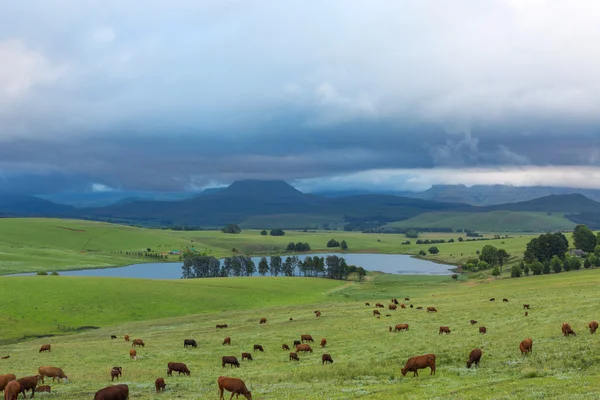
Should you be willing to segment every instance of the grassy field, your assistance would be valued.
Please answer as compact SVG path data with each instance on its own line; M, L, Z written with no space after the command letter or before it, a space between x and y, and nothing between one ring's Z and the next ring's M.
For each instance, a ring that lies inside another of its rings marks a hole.
M564 217L563 214L554 214L550 215L540 212L491 211L483 213L442 212L430 213L425 213L409 219L388 224L389 227L406 228L416 227L423 228L438 228L469 229L484 232L493 232L497 233L504 232L543 232L565 230L573 230L576 224Z
M456 282L447 277L427 277L376 275L366 283L345 285L316 279L284 278L248 278L183 282L167 296L158 292L154 282L130 280L125 283L137 289L130 295L124 287L107 295L104 281L94 289L78 287L79 280L63 277L0 278L2 293L12 287L9 298L15 297L8 309L29 309L24 318L12 317L2 322L4 332L15 329L27 318L38 322L63 318L65 302L54 294L65 290L71 304L91 304L81 292L95 292L98 303L103 303L104 310L70 309L70 314L89 313L108 315L96 323L103 328L74 335L39 339L2 346L0 352L12 357L0 361L0 371L15 373L18 377L34 374L40 365L60 366L69 376L69 383L54 383L52 397L71 399L91 398L96 390L111 384L109 372L112 366L123 366L122 382L130 386L130 399L218 399L216 380L219 375L239 377L245 381L256 399L482 399L592 399L600 392L600 349L598 338L587 331L587 322L600 317L597 305L597 288L600 283L600 269L515 279ZM149 321L136 321L110 327L105 324L128 316L122 303L136 310L145 288L147 305L157 306L156 314L167 316L170 308L179 310L184 302L196 307L195 314ZM300 356L301 362L288 362L288 352L281 350L281 343L290 344L302 334L311 334L317 341L324 336L329 343L323 351L315 342L314 353ZM440 312L431 314L415 308L395 311L384 310L380 319L375 319L364 301L389 303L390 297L406 297L416 306L435 306ZM421 370L419 377L401 376L400 370L409 356L435 352L437 359L437 374L431 377L428 370ZM165 376L168 361L186 362L191 371L191 377ZM125 333L145 341L146 347L138 349L139 360L129 360L130 345L121 339ZM480 366L467 369L464 361L475 346L484 350ZM238 369L222 368L219 361L223 355L237 355L243 365ZM517 345L526 337L533 338L533 354L521 355ZM153 381L163 376L167 383L167 394L154 395ZM562 336L560 329L562 322L569 322L578 335L568 338ZM408 322L410 331L390 333L387 326ZM184 338L194 338L198 343L198 349L183 349ZM323 366L320 359L323 352L330 353L335 363ZM52 353L38 353L39 345L52 343ZM193 297L194 290L178 296L187 286L203 293L202 298ZM448 325L453 332L448 335L438 335L440 325ZM252 353L255 361L241 361L243 351ZM266 352L252 352L252 344L262 344ZM224 330L215 330L215 323L228 323L230 327ZM523 302L532 305L528 317L524 317ZM224 336L231 336L231 347L221 345ZM32 286L31 297L16 293ZM478 326L487 326L488 334L478 334ZM318 320L312 313L316 308L323 312ZM290 294L290 302L280 297L282 292ZM258 325L260 317L269 319L266 325ZM204 291L214 284L218 289L211 292ZM476 319L480 322L472 327L469 319ZM110 334L119 335L119 340L110 340Z

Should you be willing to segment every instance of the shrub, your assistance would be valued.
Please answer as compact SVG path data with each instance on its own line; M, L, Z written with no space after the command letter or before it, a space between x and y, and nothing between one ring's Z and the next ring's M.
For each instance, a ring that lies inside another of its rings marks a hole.
M514 265L511 270L511 277L516 278L517 278L521 277L522 273L522 272L521 268L517 265Z
M52 274L50 275L54 276L58 276L60 274L56 271L54 271L50 273Z
M285 234L285 233L281 228L271 229L270 234L272 236L284 236Z
M420 250L419 253L419 255L424 257L425 256L427 255L424 250Z
M491 272L493 276L499 276L500 274L500 270L498 266L497 266L493 268L492 272Z
M38 270L37 275L47 275L49 274L45 271L39 271Z
M538 261L536 261L530 265L530 268L534 275L541 275L544 267L542 263Z
M267 231L264 229L259 233L264 236L268 235Z
M434 254L434 255L439 253L439 249L435 246L433 246L428 249L428 250L430 254Z

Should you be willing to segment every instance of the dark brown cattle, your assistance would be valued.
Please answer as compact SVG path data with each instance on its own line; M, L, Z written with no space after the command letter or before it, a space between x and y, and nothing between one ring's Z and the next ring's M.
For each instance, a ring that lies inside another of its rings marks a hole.
M16 380L16 376L13 374L3 374L5 375L0 375L0 391L3 391L4 389L8 383L8 382Z
M290 316L289 321L293 321L293 318L291 317Z
M296 351L297 353L302 352L313 352L312 348L307 344L301 344L296 346Z
M435 374L436 367L435 363L436 357L434 354L424 354L426 355L416 356L409 358L404 368L401 369L402 376L406 376L406 372L412 372L415 374L412 376L418 376L418 369L423 369L428 367L432 368L431 369L430 375Z
M299 361L299 357L298 357L297 353L293 352L290 352L289 355L289 360L292 360Z
M427 307L427 312L437 312L437 309L434 307Z
M571 335L576 336L576 333L572 330L571 326L567 323L563 323L562 327L561 329L564 336L568 336Z
M51 393L51 387L48 385L42 385L44 386L39 386L36 388L36 392L44 392Z
M4 360L5 359L9 359L10 357L10 355L6 355L8 356L4 356L0 357L0 359Z
M473 319L471 320L470 321L471 325L473 325L477 324L478 321Z
M319 311L318 310L315 314L315 315L318 319L321 315L321 312Z
M46 345L42 345L39 351L39 353L48 351L51 352L51 345L49 344L44 344Z
M134 339L132 343L132 347L137 346L145 347L145 345L142 339Z
M296 340L295 340L294 339L293 344L294 347L302 343L300 342L302 341Z
M167 376L172 376L172 371L178 372L178 375L181 375L182 372L185 375L190 376L190 371L186 365L186 364L178 362L169 362L168 365Z
M411 300L407 297L405 297L404 299L405 301L409 301Z
M62 369L56 367L48 366L42 366L38 368L38 373L41 378L43 384L44 382L44 377L52 377L54 382L58 377L59 381L61 379L68 379L68 376L64 373Z
M530 338L526 338L520 343L519 347L522 354L532 352L532 339Z
M114 378L117 378L117 381L121 375L122 377L122 368L120 367L113 367L113 368L110 373L111 375L111 381L114 381Z
M193 339L184 339L184 348L185 348L189 346L196 348L197 348L197 344L195 340Z
M17 400L18 396L18 395L21 391L21 387L18 381L14 380L13 381L9 381L6 385L4 389L4 399L7 400Z
M224 367L228 364L232 367L234 366L239 368L240 367L240 363L239 362L235 356L223 356L222 359L222 367Z
M136 360L137 358L137 351L134 349L130 349L129 352L130 358Z
M234 394L238 395L243 395L248 400L252 400L252 394L247 388L245 384L241 379L221 376L218 379L218 385L220 393L220 400L224 400L224 389L232 393L230 400L232 399Z
M242 360L254 361L253 360L252 355L249 353L242 353Z
M406 307L404 303L399 306L403 309L406 309Z
M230 337L226 337L223 342L222 345L228 344L226 345L231 345L231 339Z
M286 344L282 344L282 350L287 351L291 350L290 349L288 345Z
M440 326L439 329L439 334L443 334L441 333L448 334L452 332L448 326Z
M306 341L307 342L314 342L314 341L311 335L307 334L303 334L302 336L301 334L301 341L302 343Z
M373 315L375 315L380 316L380 312L379 311L375 309L374 311L373 309Z
M322 338L320 344L321 347L324 348L326 346L327 342L326 338Z
M392 332L392 328L393 327L389 326L389 332Z
M495 301L495 298L490 298L489 301Z
M409 304L411 305L408 307L413 308L413 304Z
M528 311L526 311L524 315L524 316L528 316Z
M418 310L422 310L424 308L421 306L415 308Z
M40 379L39 375L33 375L35 376L30 376L21 378L17 380L19 382L21 390L20 391L23 395L24 398L26 398L26 394L24 393L28 390L32 390L31 398L33 398L36 390L37 385Z
M467 368L471 368L471 367L473 363L478 366L482 355L482 350L478 348L476 348L471 351L469 355L469 359L467 360L466 365Z
M113 339L117 339L117 336L115 335L111 335L111 341Z
M129 397L129 389L127 385L123 384L118 384L112 386L106 387L96 392L94 400L127 400Z
M389 304L388 306L389 310L395 310L397 309L397 305L395 304Z
M165 391L166 384L163 378L157 378L155 381L155 385L156 393L158 393L161 391Z
M379 308L384 308L384 305L381 303L376 303L376 307Z
M523 308L526 309L530 309L530 305L528 304L523 304Z
M398 331L402 331L403 330L408 331L409 329L409 325L407 324L397 324L394 329L394 332Z
M266 318L261 318L259 324L266 324L267 320Z
M326 363L333 363L333 361L330 355L328 354L323 354L322 357L322 365L324 365Z
M484 334L488 333L487 332L487 331L486 327L482 326L483 327L479 327L479 333Z
M253 346L253 350L254 352L258 350L262 352L264 352L264 350L262 346L263 345L256 344Z
M392 315L390 314L386 314L386 317L390 317Z
M503 298L503 302L508 302L510 301L506 298Z
M217 324L216 327L217 329L221 329L226 328L229 326L226 324Z
M130 340L130 339L129 335L125 334L127 335L124 335L124 340L127 342L131 341Z
M591 334L594 334L597 329L599 325L597 321L591 321L588 326Z
M370 303L366 302L365 305L365 306L369 306L370 308Z

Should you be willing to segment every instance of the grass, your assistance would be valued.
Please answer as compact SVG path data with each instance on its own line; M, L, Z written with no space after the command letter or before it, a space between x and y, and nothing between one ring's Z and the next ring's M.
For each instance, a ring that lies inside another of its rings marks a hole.
M339 286L339 282L294 278L250 278L180 282L177 289L170 288L170 298L157 293L153 281L127 280L133 293L106 292L107 285L100 279L54 277L0 278L4 289L14 288L8 298L27 288L34 297L18 296L5 309L29 310L24 319L35 319L39 324L62 315L63 302L53 294L66 290L73 304L91 301L78 294L84 291L104 305L103 314L113 314L113 321L124 316L124 308L141 309L139 292L155 299L158 314L182 307L181 302L197 307L196 314L150 321L133 321L99 329L75 335L47 338L6 345L0 350L12 358L0 361L2 371L15 373L18 377L34 374L39 365L59 365L69 376L69 383L53 385L53 395L65 399L91 398L95 391L110 384L111 366L123 366L122 382L129 385L132 399L217 399L216 379L220 374L242 378L253 392L255 399L424 399L539 399L594 399L600 390L600 351L597 337L587 333L587 322L598 318L597 288L600 283L600 269L515 279L456 282L447 277L419 277L392 275L375 275L365 283ZM329 343L324 351L315 343L313 354L300 355L300 363L290 362L281 344L289 344L303 333L312 334L316 341L325 336ZM440 312L431 314L415 309L385 311L380 319L375 319L364 301L389 303L391 296L400 298L409 297L415 306L435 306ZM428 370L421 370L419 377L401 376L400 370L408 357L430 352L437 355L437 375L430 376ZM252 352L252 344L263 344L265 353L253 353L254 362L243 361L240 369L220 368L220 356ZM192 373L191 377L166 377L166 364L170 361L186 362ZM133 362L128 355L130 345L121 339L125 333L145 341L146 347L138 350L139 359ZM480 366L467 369L465 364L469 351L477 346L484 350ZM533 338L533 354L520 355L517 344L526 337ZM167 383L167 394L153 394L153 381L163 376ZM569 322L578 335L568 338L562 336L560 329L562 322ZM398 323L410 323L409 332L389 333L387 327ZM196 349L183 349L184 338L195 338L200 346ZM14 319L2 322L3 329L15 329L23 321ZM330 353L335 362L331 365L321 366L320 354ZM52 343L52 353L38 353L39 345ZM438 335L439 325L448 325L453 332L448 335ZM86 280L99 283L95 288L75 286ZM221 345L224 335L233 338L231 347ZM229 323L228 330L215 330L215 323ZM522 303L531 304L528 318L523 315ZM478 334L480 324L488 327L487 335ZM314 317L313 310L318 308L324 314L318 319ZM269 318L266 325L257 324L260 317ZM480 322L474 327L468 321L473 318ZM119 340L109 340L111 334L119 335ZM279 295L290 293L290 302ZM185 287L198 289L184 294ZM214 284L219 290L206 292Z

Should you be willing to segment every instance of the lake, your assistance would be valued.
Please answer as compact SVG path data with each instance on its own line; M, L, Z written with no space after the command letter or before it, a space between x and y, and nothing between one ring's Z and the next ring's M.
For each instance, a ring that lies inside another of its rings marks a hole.
M369 271L377 271L394 274L429 275L450 275L452 266L440 264L425 260L414 258L408 255L392 254L333 253L324 253L320 254L303 254L298 256L302 261L307 256L314 256L325 257L329 255L334 255L344 258L348 265L360 266ZM123 267L91 269L66 271L58 271L61 276L85 276L160 279L180 279L182 272L182 262L169 262L167 263L151 263L135 264ZM261 257L252 257L253 262L258 266ZM10 276L22 276L35 275L34 273L24 273ZM286 256L281 256L284 262Z

